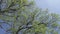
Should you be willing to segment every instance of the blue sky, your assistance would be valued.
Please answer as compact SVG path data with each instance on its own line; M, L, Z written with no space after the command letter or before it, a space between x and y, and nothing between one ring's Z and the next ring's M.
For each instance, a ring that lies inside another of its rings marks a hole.
M48 8L50 12L56 13L59 14L60 12L60 0L35 0L38 7L41 8L45 9Z

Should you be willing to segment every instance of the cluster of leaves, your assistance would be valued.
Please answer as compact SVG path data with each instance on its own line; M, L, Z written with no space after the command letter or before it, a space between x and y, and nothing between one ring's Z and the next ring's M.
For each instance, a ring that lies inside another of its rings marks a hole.
M34 3L33 3L33 1L29 2L28 0L6 0L7 1L7 7L3 10L0 11L0 19L3 20L4 22L2 22L8 24L11 27L9 29L6 30L6 32L11 32L11 34L20 34L20 32L21 32L21 34L23 33L23 34L47 34L47 33L50 34L51 33L51 34L59 34L57 32L55 29L57 29L58 28L58 22L59 22L59 15L53 13L50 14L50 13L48 13L48 10L41 10L41 9L35 7L35 6L33 6ZM2 24L0 23L0 25ZM4 0L3 0L4 1ZM35 7L35 8L34 7ZM21 31L22 31L22 32Z

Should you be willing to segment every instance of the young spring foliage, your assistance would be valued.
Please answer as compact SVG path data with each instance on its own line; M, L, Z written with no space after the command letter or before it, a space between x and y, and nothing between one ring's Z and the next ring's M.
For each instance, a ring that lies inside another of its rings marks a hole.
M10 28L6 30L6 33L10 32L12 34L18 34L22 33L23 34L58 34L57 30L54 29L57 29L59 25L58 26L59 19L60 21L59 15L58 15L54 13L49 13L48 10L44 10L37 8L33 5L35 3L33 1L23 0L6 0L7 2L7 6L4 10L0 11L0 19L6 22L3 22L7 24L11 27ZM3 0L3 1L4 1L5 0Z

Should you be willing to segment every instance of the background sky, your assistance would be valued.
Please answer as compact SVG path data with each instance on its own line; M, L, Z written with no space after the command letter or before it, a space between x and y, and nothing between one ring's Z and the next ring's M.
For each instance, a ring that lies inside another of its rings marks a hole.
M48 11L55 13L60 14L60 0L34 0L36 1L36 5L40 8L46 9L47 8L50 10Z

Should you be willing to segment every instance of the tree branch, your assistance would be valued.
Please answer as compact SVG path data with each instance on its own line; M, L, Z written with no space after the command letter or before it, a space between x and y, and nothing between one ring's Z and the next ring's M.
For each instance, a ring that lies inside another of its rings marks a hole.
M27 29L25 28L29 29L33 27L31 26L20 26L16 33L17 34L19 34L19 30L20 31L23 29ZM20 27L21 27L21 28L20 29Z

